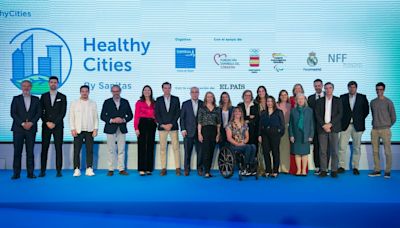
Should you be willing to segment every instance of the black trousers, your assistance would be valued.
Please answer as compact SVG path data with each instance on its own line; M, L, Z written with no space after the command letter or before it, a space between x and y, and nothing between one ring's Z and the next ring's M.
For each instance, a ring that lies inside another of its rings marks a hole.
M29 176L33 175L34 169L34 146L35 142L36 132L26 131L22 132L13 132L14 152L13 167L14 175L15 175L19 176L21 172L21 161L23 149L23 145L25 144L26 150L26 162L27 172L28 176Z
M155 138L156 126L157 126L154 119L150 118L140 118L138 127L140 132L138 139L138 170L141 171L145 171L152 172L154 169L154 158Z
M191 167L190 166L191 162L191 158L194 146L197 154L197 168L198 170L203 168L203 161L201 150L201 144L198 139L198 135L196 131L196 133L193 137L188 137L187 135L184 139L184 149L185 153L184 158L184 169L190 171Z
M201 150L202 155L203 159L203 164L205 172L206 173L210 173L211 166L215 148L216 144L217 127L212 125L205 125L207 126L202 126L201 130L203 138L203 140Z
M262 146L265 164L266 169L266 173L278 173L279 169L280 161L280 148L279 150L281 136L277 128L268 128L262 134ZM271 168L271 159L270 152L272 152L272 157L273 161L272 162L273 166Z
M47 165L48 151L50 143L51 137L53 135L56 154L56 170L61 172L63 160L62 146L63 142L63 128L55 129L48 129L47 127L43 127L42 130L42 141L41 162L41 170L42 172L46 171Z
M94 139L92 135L93 132L82 131L81 133L76 136L78 137L74 137L74 169L78 168L79 170L80 168L80 160L81 162L80 154L82 146L82 145L85 141L86 151L86 168L92 168L93 166L93 149Z

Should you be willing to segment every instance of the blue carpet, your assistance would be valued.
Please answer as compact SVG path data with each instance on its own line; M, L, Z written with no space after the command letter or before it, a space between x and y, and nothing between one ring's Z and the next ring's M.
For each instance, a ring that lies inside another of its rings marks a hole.
M205 179L194 174L188 177L177 177L171 170L166 177L160 177L156 171L153 176L140 177L135 170L128 176L106 176L106 171L98 170L95 177L86 177L72 178L72 171L64 171L64 177L56 179L54 171L48 171L47 177L30 180L23 176L17 181L10 180L11 171L0 171L0 227L10 227L43 226L43 218L47 227L61 226L78 227L103 227L111 225L138 225L172 227L180 226L187 227L200 227L204 226L217 227L247 226L258 227L272 226L277 227L372 227L380 226L400 227L400 221L397 217L400 206L400 171L392 172L392 178L387 180L382 177L371 178L367 176L367 171L362 171L360 176L354 176L348 172L335 179L328 177L321 179L316 176L300 177L281 175L276 179L250 178L241 181L235 176L230 179L224 179L216 173L214 178Z

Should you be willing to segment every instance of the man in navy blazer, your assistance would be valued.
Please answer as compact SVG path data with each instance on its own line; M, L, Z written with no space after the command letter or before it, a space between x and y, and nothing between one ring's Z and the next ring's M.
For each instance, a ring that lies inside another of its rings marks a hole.
M159 133L160 149L161 165L162 169L160 175L165 176L167 172L166 170L167 160L166 162L167 142L167 138L170 134L173 149L176 171L176 175L180 177L180 164L179 143L178 132L179 128L178 124L178 120L180 116L180 102L178 97L171 95L171 85L169 82L165 82L162 84L163 96L156 98L155 111L155 115L158 126Z
M203 101L199 100L199 87L191 87L190 93L191 99L187 100L188 101L183 102L181 110L180 121L180 126L182 135L184 139L184 148L185 152L184 161L184 175L187 176L190 174L190 170L191 158L194 145L196 150L197 156L197 167L198 175L202 176L202 163L201 148L201 144L198 140L197 127L197 115L199 108L203 105Z
M345 172L345 159L349 146L349 142L350 136L352 139L352 144L353 150L352 161L353 175L359 175L359 163L361 152L361 139L362 135L365 130L365 120L369 113L369 104L366 95L358 93L357 90L358 84L354 81L350 81L348 84L348 89L349 93L344 94L340 96L342 102L343 108L343 114L341 122L342 132L340 133L339 146L339 166L338 173L342 173Z
M331 177L337 177L338 163L338 135L341 130L341 123L343 108L342 103L339 97L333 96L334 85L330 82L326 82L324 86L325 90L325 97L318 99L316 103L315 113L317 122L317 130L319 139L320 149L320 165L321 170L320 177L326 177L328 168L328 150L331 158Z
M125 99L120 97L121 91L121 87L118 85L113 85L111 89L112 95L113 97L106 100L103 104L101 114L101 118L105 123L104 131L107 135L107 145L109 154L108 159L108 176L113 176L114 172L114 161L116 149L115 142L117 142L118 150L118 162L117 166L120 175L128 175L125 169L125 147L126 143L127 123L133 119L133 114L129 102Z
M24 143L26 148L27 168L27 177L30 179L37 178L34 174L34 148L35 140L37 129L37 122L41 116L42 113L39 98L35 96L31 95L32 84L29 80L25 80L21 83L22 95L14 96L12 101L11 108L11 116L13 120L11 131L13 131L14 151L13 170L14 172L12 178L14 180L20 178L21 168L21 160Z

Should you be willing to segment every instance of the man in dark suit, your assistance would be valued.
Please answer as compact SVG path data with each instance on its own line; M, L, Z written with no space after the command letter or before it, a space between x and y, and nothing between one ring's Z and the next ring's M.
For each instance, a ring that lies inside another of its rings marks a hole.
M120 97L121 91L121 87L118 85L113 85L111 89L112 95L113 97L106 100L103 104L101 114L101 118L105 123L104 131L107 135L108 159L108 176L113 176L114 172L114 164L116 148L115 144L117 141L118 151L118 162L117 166L120 175L128 175L128 173L125 169L125 151L127 128L127 123L133 119L133 114L129 102L125 99Z
M357 93L357 83L354 81L350 81L348 84L348 89L349 93L344 94L340 96L342 102L343 108L343 114L341 123L342 131L340 134L339 145L339 166L338 173L343 173L345 170L345 160L346 154L348 150L350 136L352 140L353 151L352 160L353 175L359 175L359 163L361 152L361 138L363 133L365 129L365 120L369 113L369 104L366 95Z
M37 129L37 122L41 115L41 108L39 98L35 96L31 95L32 84L29 80L25 80L21 83L22 95L14 96L12 101L11 108L11 116L13 120L11 131L13 131L14 152L13 169L14 172L12 178L14 180L20 178L21 168L21 160L23 147L24 143L26 148L27 168L27 177L31 179L36 178L34 174L34 148L35 140Z
M167 164L166 156L167 148L167 138L170 134L173 149L176 171L176 175L180 177L180 164L179 143L178 132L179 128L178 124L178 120L180 116L180 102L178 97L171 95L171 85L169 82L165 82L162 84L163 96L156 98L155 111L155 115L158 126L159 133L160 149L161 163L162 169L160 175L165 176L167 172L166 168Z
M334 85L328 81L324 86L325 90L325 97L317 100L316 105L315 111L317 122L318 133L320 149L320 162L321 170L320 177L326 177L328 168L328 149L330 154L331 160L331 177L337 177L338 161L338 134L341 130L341 123L342 113L343 107L340 98L333 96Z
M198 175L202 176L202 158L200 148L201 150L201 144L198 140L197 127L198 122L197 121L197 115L199 108L203 105L203 101L199 100L199 88L193 86L190 91L191 99L187 100L188 101L183 102L180 116L180 126L182 135L184 139L184 148L185 152L184 165L184 175L188 176L190 172L190 168L191 158L194 145L196 150L197 156L197 167Z
M58 78L52 75L49 79L49 83L50 91L45 93L41 95L40 101L42 112L41 118L42 120L42 140L41 163L41 172L39 177L44 177L46 173L47 162L49 145L50 145L51 135L53 135L56 154L56 168L57 172L56 176L61 178L62 174L61 171L62 167L63 157L62 151L63 137L64 124L63 120L66 114L67 102L65 95L57 91L59 83Z
M323 91L322 92L323 87L323 83L321 79L315 79L313 83L315 93L309 96L308 99L308 104L311 109L313 109L315 122L314 127L317 123L316 119L315 110L317 100L324 97L325 95ZM313 141L313 158L315 169L314 175L319 175L320 173L320 158L319 154L320 152L319 147L318 134L316 126L314 129L315 129ZM328 157L328 165L329 163L329 155Z

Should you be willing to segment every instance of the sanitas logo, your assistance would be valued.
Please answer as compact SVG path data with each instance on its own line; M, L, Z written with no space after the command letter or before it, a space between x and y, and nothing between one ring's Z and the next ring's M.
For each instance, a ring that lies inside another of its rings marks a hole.
M48 80L50 76L57 76L59 80L59 86L61 87L67 80L71 72L72 66L72 57L70 49L64 39L56 33L50 30L43 28L32 28L23 31L14 36L9 43L11 45L15 48L12 54L12 76L11 81L17 88L21 89L21 82L24 80L28 80L32 82L32 94L42 94L48 91Z

